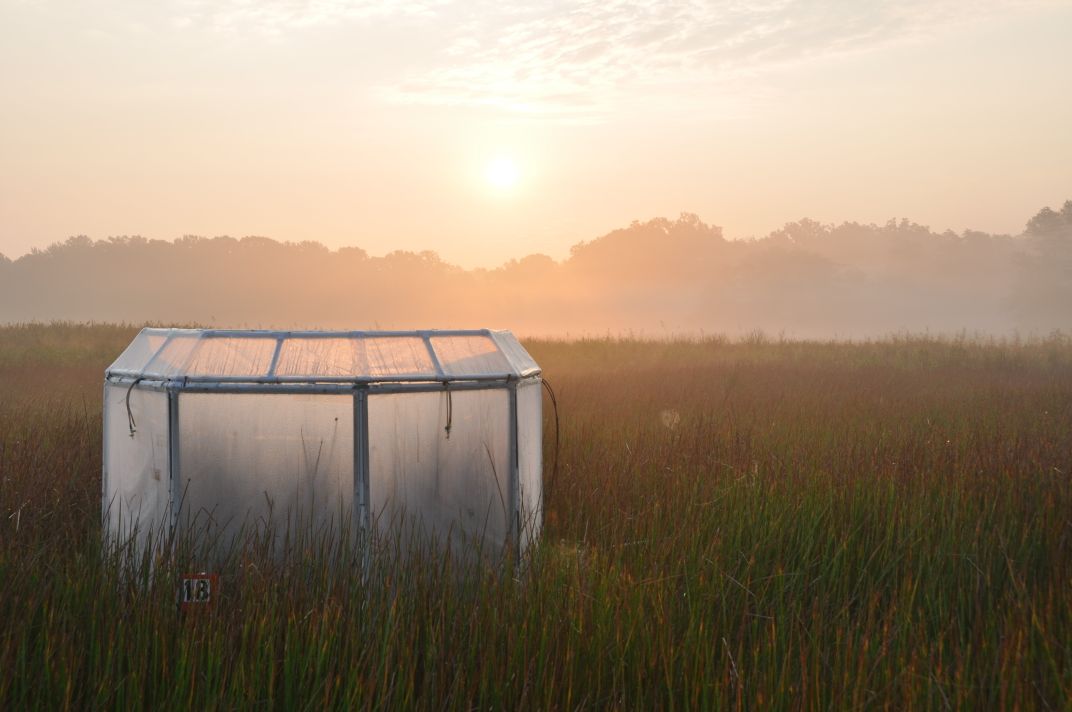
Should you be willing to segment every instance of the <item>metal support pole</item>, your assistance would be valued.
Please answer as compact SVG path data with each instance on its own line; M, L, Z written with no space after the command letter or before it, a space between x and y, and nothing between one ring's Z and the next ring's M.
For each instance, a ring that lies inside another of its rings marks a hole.
M521 517L520 494L520 480L518 442L518 412L517 381L511 381L508 386L509 400L509 428L508 432L509 442L509 465L510 469L509 488L509 498L511 510L511 519L509 528L511 540L515 555L515 565L520 564L521 548Z
M169 461L169 473L171 509L170 525L172 536L176 534L179 521L181 502L180 440L179 435L179 401L180 393L170 390L168 394L168 406L169 410L168 419Z
M102 457L102 492L101 515L102 530L107 534L114 536L118 533L111 530L109 520L110 491L108 467L110 446L109 421L109 384L105 381L103 389L103 408L102 431L103 440Z
M367 389L361 388L354 391L353 412L354 433L353 438L353 453L355 524L367 536L371 536L371 508L369 482L369 456L368 393Z

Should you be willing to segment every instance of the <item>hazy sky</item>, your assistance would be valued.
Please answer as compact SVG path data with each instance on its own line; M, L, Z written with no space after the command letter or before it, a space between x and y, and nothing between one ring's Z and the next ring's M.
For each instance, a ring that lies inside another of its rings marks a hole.
M907 217L940 229L1018 232L1037 209L1072 197L1072 3L977 0L678 2L655 0L524 3L432 0L417 3L319 0L0 0L0 251L11 258L71 235L257 235L363 247L372 253L430 249L463 266L490 265L537 251L563 258L571 244L637 220L689 211L724 227L728 237L759 236L803 215L829 222Z

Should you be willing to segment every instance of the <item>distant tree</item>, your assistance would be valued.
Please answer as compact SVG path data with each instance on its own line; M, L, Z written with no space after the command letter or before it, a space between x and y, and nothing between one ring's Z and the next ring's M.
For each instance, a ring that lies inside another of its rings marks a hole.
M64 247L71 248L90 248L94 246L94 243L92 239L85 235L70 236L64 244Z
M317 241L306 240L301 242L297 245L301 250L308 253L325 254L331 251L321 243Z
M93 247L94 243L88 236L82 235L68 237L64 242L55 242L47 246L43 252L44 255L53 256L64 254L69 254L79 250L85 250Z
M139 235L134 235L128 236L125 235L121 236L113 236L108 238L108 241L117 244L128 246L143 246L148 244L148 239Z
M804 245L810 244L817 240L828 237L833 229L833 225L825 225L815 220L808 218L803 218L799 221L787 223L780 229L770 234L767 238L776 241L783 241L788 243Z
M277 241L267 237L257 236L244 236L239 242L243 248L254 248L275 249L283 246L283 244Z
M366 261L369 257L368 253L363 249L358 247L348 247L340 247L336 253L342 258L352 261Z
M96 242L81 234L13 261L0 254L0 320L49 319L197 322L244 326L394 327L499 324L530 333L589 333L607 330L681 329L744 332L759 328L801 336L878 335L904 329L991 330L1068 328L1072 298L1072 200L1057 210L1044 208L1026 224L1025 239L967 231L960 236L901 219L881 224L825 224L805 217L759 239L729 241L693 213L639 222L575 246L563 262L536 253L491 269L465 270L430 252L397 251L374 257L358 247L333 250L318 242L282 242L260 236L208 238L189 234L170 242L136 236L115 236Z
M557 262L547 255L537 253L528 255L518 260L512 260L506 264L503 268L529 274L538 274L552 270L557 266Z
M724 250L726 243L720 227L703 223L697 215L683 212L677 220L656 218L643 223L633 221L628 228L615 230L591 241L578 243L571 248L567 266L584 272L591 277L599 276L604 281L615 281L625 278L635 281L659 281L666 273L673 273L678 280L687 273L704 273L703 265Z
M1072 263L1072 200L1067 200L1059 211L1055 211L1048 207L1044 208L1029 220L1025 228L1025 233L1032 252L1052 262L1050 268L1062 271L1069 268Z
M1059 212L1046 206L1028 221L1025 230L1029 252L1021 258L1019 265L1019 281L1014 300L1020 311L1027 318L1066 329L1072 326L1072 310L1068 309L1072 301L1072 199L1065 202Z
M1044 207L1032 218L1028 222L1025 229L1027 235L1041 237L1066 232L1072 232L1072 200L1067 200L1063 205L1060 211L1055 211L1048 207Z

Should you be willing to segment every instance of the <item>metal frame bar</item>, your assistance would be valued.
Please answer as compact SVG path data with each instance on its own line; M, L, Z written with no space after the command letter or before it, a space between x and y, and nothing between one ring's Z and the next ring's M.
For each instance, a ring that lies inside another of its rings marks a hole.
M109 516L109 486L108 465L110 446L109 409L110 405L108 396L109 386L114 385L105 380L103 387L103 407L102 430L103 443L102 450L102 487L101 520L102 528L106 531L110 529Z
M367 535L371 534L369 451L368 393L366 389L358 389L354 391L353 414L353 438L354 500L353 505L356 524Z
M268 376L273 377L275 376L276 370L284 341L283 337L276 340L276 344L273 353L272 359L269 367Z
M509 428L508 432L509 444L508 448L510 471L510 479L509 494L512 512L510 525L511 537L511 543L514 548L515 562L519 565L521 556L521 537L520 524L521 520L520 497L520 480L518 434L518 400L517 395L518 385L516 381L508 384L509 396Z
M428 334L422 334L422 338L434 367L438 378L445 381L446 377L440 361L431 343L431 336Z
M143 330L147 333L161 335L199 335L204 338L351 338L431 337L472 336L491 336L491 329L448 329L402 330L396 331L382 330L268 330L154 328L150 327Z
M158 391L196 393L231 393L318 394L349 394L358 386L369 393L408 393L441 392L446 388L453 391L484 390L506 388L512 383L527 383L535 378L519 379L504 379L481 381L420 382L369 384L337 383L319 383L315 382L274 384L236 383L185 383L181 380L141 380L137 388ZM113 385L130 384L133 378L110 378L105 382Z
M179 393L175 391L167 391L169 413L168 418L169 471L171 506L171 530L173 534L177 531L179 521L181 501L181 494L180 439L179 435L180 427Z
M185 376L166 379L162 377L145 379L139 371L128 369L112 369L106 372L106 377L111 377L150 380L166 380L182 383L287 384L301 384L306 383L329 384L333 383L356 385L360 384L419 383L427 382L437 384L458 381L499 381L519 378L515 373L500 373L448 376L444 375L434 376L418 374L391 376L201 376ZM538 374L527 374L526 378Z

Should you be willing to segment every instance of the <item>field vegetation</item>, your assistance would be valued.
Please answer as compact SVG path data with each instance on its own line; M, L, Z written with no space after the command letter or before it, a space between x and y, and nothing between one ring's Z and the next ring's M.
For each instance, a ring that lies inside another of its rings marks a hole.
M175 567L161 566L154 577L131 575L100 545L101 395L102 371L137 331L125 326L58 324L0 327L0 709L121 708L586 709L1072 709L1072 341L1059 335L1031 341L901 337L866 343L792 342L765 338L646 341L613 338L526 343L557 391L562 422L557 473L552 415L547 407L544 541L523 576L474 571L423 557L377 561L365 575L352 553L321 547L281 563L245 555L223 570L223 598L212 613L182 616L175 611Z

